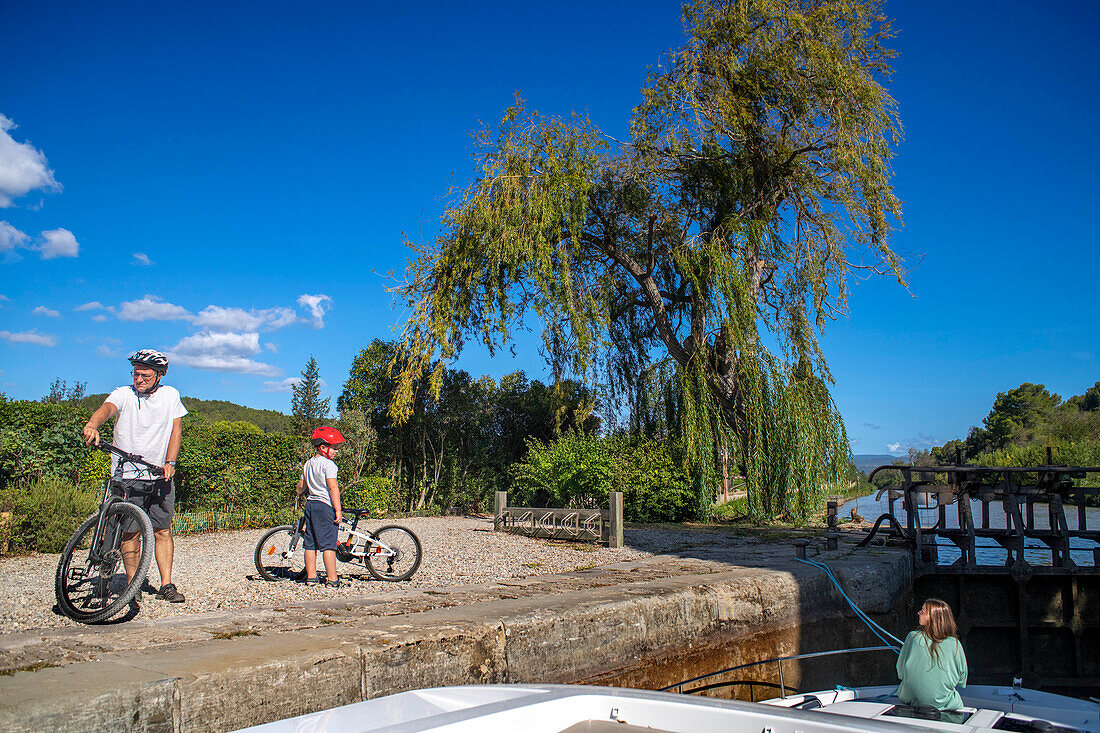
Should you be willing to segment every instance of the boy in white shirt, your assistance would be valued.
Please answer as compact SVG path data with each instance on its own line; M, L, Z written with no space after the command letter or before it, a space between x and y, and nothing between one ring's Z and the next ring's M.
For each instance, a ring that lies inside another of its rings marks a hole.
M337 528L343 518L337 478L338 469L334 461L338 446L346 441L337 429L329 427L319 427L311 434L311 441L318 453L304 464L301 478L296 487L298 496L309 493L305 502L304 559L307 585L316 585L321 581L317 576L316 554L319 549L322 553L326 575L325 584L330 587L342 587L337 577L335 552L337 541Z

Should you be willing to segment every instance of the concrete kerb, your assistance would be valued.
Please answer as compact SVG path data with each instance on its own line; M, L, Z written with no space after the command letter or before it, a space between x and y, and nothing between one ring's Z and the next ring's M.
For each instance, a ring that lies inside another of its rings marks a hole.
M145 650L105 652L98 660L0 677L0 722L6 730L96 730L203 731L228 730L410 689L442 685L501 682L575 682L663 649L686 647L720 627L750 633L814 620L838 612L842 600L822 573L800 565L787 570L742 568L517 598L497 597L471 605L440 607L405 615L355 619L355 606L340 600L340 624L163 646ZM876 580L855 591L857 602L886 606L899 590L883 591L884 587L902 580L899 558L887 557L873 562L846 560L836 563L839 577L874 575ZM65 694L45 697L51 689Z

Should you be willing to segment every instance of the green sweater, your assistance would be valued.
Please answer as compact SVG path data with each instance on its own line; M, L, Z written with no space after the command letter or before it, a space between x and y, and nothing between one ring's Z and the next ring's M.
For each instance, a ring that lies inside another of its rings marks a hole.
M956 687L966 687L968 672L966 659L961 645L955 637L949 637L937 644L937 658L933 658L930 652L931 640L917 629L907 636L897 662L896 669L901 683L898 690L898 697L907 704L929 705L941 710L956 710L963 706Z

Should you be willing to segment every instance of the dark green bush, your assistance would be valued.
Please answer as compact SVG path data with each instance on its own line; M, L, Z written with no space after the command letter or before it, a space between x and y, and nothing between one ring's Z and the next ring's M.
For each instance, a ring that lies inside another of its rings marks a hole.
M624 491L624 513L626 521L643 522L675 522L692 518L695 513L695 500L689 475L675 445L658 441L621 437L599 438L588 435L571 433L549 444L531 440L527 457L513 467L513 492L515 505L596 507L607 504L608 491Z
M98 490L74 486L71 482L56 478L45 478L26 485L11 485L0 491L0 547L6 547L11 551L60 552L68 539L84 519L97 509L101 496Z

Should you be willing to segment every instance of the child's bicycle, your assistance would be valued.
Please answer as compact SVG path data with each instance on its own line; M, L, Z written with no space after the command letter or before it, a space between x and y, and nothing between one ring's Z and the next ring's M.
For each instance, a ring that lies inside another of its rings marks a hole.
M67 542L62 552L55 578L55 591L58 607L67 616L81 623L99 623L107 620L128 606L145 581L154 551L154 533L150 519L143 509L128 501L130 483L121 478L125 464L141 465L154 475L163 476L163 469L145 461L141 456L127 453L108 443L102 442L96 448L119 456L114 472L104 482L102 503L98 511L87 518ZM136 572L128 579L123 561L122 543L125 534L133 534L138 546L130 552ZM120 496L111 489L114 480L126 487Z
M369 510L343 509L344 519L339 528L340 541L336 547L336 557L341 563L361 562L375 579L386 581L403 581L411 577L419 567L422 557L421 545L417 536L406 528L394 525L383 526L374 531L357 529L360 521L370 514ZM256 568L263 578L270 581L304 578L303 526L306 520L304 515L293 525L278 526L267 532L256 545L254 556ZM348 516L354 517L351 523L346 520Z

